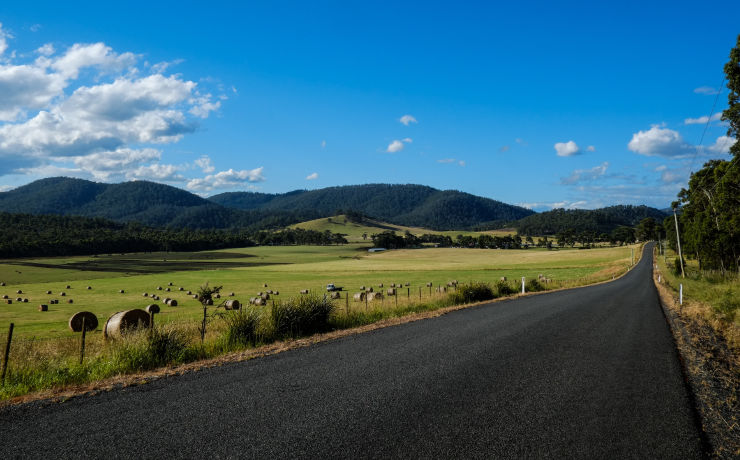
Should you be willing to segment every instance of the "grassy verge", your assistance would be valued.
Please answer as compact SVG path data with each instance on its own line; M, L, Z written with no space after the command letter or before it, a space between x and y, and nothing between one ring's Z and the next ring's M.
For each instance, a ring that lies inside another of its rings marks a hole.
M740 400L740 331L738 325L738 309L740 302L738 295L738 277L722 278L713 273L701 273L695 263L690 262L686 268L687 278L682 278L673 268L674 254L668 252L665 256L656 254L654 280L659 293L678 348L681 354L688 381L694 394L696 405L701 417L702 427L713 450L713 456L720 458L738 458L740 454ZM683 305L679 298L680 284L684 288Z

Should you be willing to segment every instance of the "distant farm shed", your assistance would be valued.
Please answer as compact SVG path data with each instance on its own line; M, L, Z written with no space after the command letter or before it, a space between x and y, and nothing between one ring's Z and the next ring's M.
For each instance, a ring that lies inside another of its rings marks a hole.
M371 253L379 252L387 250L386 248L371 248L367 250Z

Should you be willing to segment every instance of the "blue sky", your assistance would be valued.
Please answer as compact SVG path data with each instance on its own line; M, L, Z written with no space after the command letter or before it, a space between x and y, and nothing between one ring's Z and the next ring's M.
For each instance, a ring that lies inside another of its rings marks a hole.
M248 2L239 6L227 2L127 2L125 7L104 2L28 2L4 4L0 13L0 190L7 190L43 177L63 175L102 181L155 180L206 196L225 191L250 190L274 193L360 183L414 183L467 192L541 210L562 207L593 208L621 203L667 207L693 171L710 158L725 158L731 142L721 121L703 119L726 108L727 88L720 88L723 67L739 33L740 3L733 1L703 3L684 2L556 2L505 2Z

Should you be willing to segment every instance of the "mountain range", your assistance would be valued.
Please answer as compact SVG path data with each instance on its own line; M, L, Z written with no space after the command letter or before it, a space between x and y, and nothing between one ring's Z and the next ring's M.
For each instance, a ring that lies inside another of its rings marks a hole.
M393 224L442 230L461 230L476 227L518 226L521 221L531 229L552 214L561 217L562 211L537 214L528 209L454 190L441 190L421 185L372 184L330 187L316 190L298 190L281 194L270 194L254 192L238 192L224 193L205 198L172 186L146 181L134 181L115 184L98 183L81 179L54 177L39 180L0 194L0 211L13 213L48 214L105 218L119 222L138 222L147 226L202 229L213 228L245 228L255 230L266 228L279 228L302 221L330 216L342 211L362 214ZM600 231L622 225L634 225L640 218L649 215L659 217L665 215L655 208L623 206L616 212L579 211L578 221L596 223Z

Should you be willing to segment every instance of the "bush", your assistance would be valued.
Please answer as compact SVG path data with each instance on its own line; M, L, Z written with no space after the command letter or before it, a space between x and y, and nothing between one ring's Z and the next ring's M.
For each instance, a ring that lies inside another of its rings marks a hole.
M257 332L259 325L261 315L256 308L243 308L237 311L226 313L223 318L227 326L225 337L226 344L230 347L238 346L255 345L257 341Z
M331 300L326 297L313 294L276 302L270 312L275 334L279 337L293 337L310 334L327 330L329 325L329 318L334 309L334 305Z
M473 282L474 283L458 286L456 291L450 295L454 302L460 304L494 299L496 297L490 285L486 283Z
M525 288L526 292L533 292L544 291L546 287L542 284L536 279L533 278L531 279L525 283Z
M185 334L176 328L164 326L151 330L133 331L123 335L122 339L114 344L113 361L120 372L126 372L147 370L173 363L180 362L186 359L186 355L188 343Z
M681 260L679 257L675 257L673 267L673 273L676 275L680 275L681 273Z
M515 291L507 281L499 280L496 284L496 290L499 297L507 296L516 293L516 289Z
M718 316L721 321L729 323L733 322L740 307L740 301L736 300L731 289L724 294L721 300L717 304L713 306L714 313Z

